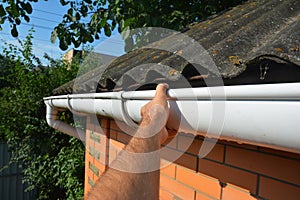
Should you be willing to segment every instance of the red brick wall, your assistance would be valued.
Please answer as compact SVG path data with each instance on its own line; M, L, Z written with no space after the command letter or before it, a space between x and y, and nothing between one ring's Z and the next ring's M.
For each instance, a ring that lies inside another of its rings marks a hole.
M160 188L160 199L185 199L200 200L217 199L227 200L268 199L300 199L300 154L286 152L255 146L223 141L219 140L210 153L202 159L198 154L204 138L199 136L195 138L189 134L181 133L175 138L167 142L168 145L166 155L182 154L175 162L161 169ZM85 189L85 196L86 196L100 176L107 168L108 162L114 160L118 153L125 145L130 140L130 136L121 131L113 120L99 119L89 118L87 123L86 148ZM188 149L184 148L191 143ZM167 162L162 159L162 163Z

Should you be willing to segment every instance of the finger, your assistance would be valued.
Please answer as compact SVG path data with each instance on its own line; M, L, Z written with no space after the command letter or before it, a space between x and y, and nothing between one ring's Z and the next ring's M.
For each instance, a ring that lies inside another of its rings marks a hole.
M168 138L168 133L165 127L161 132L160 137L160 144L163 144Z
M169 85L165 83L160 83L162 84L158 84L156 88L156 93L154 98L158 98L167 99L167 94L166 92L169 87Z
M167 129L168 135L168 137L175 137L177 135L178 131L176 130L171 129Z
M155 104L150 106L149 115L151 119L151 121L155 122L157 127L161 128L160 129L165 126L168 118L169 113L168 112L165 108L164 105Z

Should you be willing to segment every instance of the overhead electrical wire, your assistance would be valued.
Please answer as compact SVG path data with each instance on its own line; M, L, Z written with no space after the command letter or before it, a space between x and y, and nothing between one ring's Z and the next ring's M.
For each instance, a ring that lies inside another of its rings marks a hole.
M39 38L33 38L33 40L41 41L45 42L49 42L50 40L51 39L47 40ZM0 31L0 34L3 35L11 36L11 34L9 33L4 32ZM18 38L26 38L26 36L18 36Z
M48 26L31 23L29 23L23 22L22 25L29 26L36 28L43 29L49 31L49 30L52 31L54 30L54 27L50 27ZM101 37L105 40L110 40L107 42L119 45L124 45L124 41L117 40L109 37L103 36ZM56 21L48 19L42 17L30 16L33 19L35 19L47 22L56 23L61 23L58 21ZM63 17L63 15L48 11L39 9L34 9L32 10L53 15L61 17ZM105 52L110 53L114 55L119 55L120 53L112 51L107 50L103 51L102 49L102 52ZM34 38L32 39L38 41L49 42L50 40L51 39L47 40L38 38ZM10 33L6 33L2 31L0 31L0 34L5 35L11 36L11 34ZM26 38L26 36L19 36L19 38Z
M49 14L61 17L64 17L64 15L59 14L47 11L39 9L32 9L39 12L40 12ZM84 20L82 20L86 23L88 23L88 21Z
M63 15L51 12L39 9L32 9L35 11L41 12L54 15L58 16L63 17Z
M56 23L61 23L58 21L50 20L48 19L39 17L31 16L31 18L32 18L44 21Z

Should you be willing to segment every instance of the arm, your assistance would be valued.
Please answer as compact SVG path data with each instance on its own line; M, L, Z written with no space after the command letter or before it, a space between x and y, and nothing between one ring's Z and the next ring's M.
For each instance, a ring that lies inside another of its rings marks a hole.
M148 200L158 199L159 195L159 172L160 158L158 153L149 154L149 152L154 152L160 148L160 144L166 140L168 136L168 133L165 127L168 118L169 112L167 104L167 98L166 91L168 87L166 84L159 84L157 87L156 94L152 101L144 106L141 111L142 119L139 127L135 135L139 136L141 135L144 137L133 137L124 150L112 164L112 165L100 179L96 184L93 190L88 197L89 200L103 199L104 200L122 199L126 200L137 199ZM135 170L138 173L130 173ZM125 169L124 171L117 169Z

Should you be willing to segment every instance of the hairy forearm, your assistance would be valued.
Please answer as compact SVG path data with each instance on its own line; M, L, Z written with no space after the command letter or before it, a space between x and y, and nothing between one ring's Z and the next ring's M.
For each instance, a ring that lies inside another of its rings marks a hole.
M116 160L112 162L111 166L96 184L88 199L92 200L97 199L123 199L127 200L136 199L150 199L148 200L158 199L159 191L159 171L160 159L158 153L152 153L160 148L160 143L159 136L155 135L150 138L145 138L147 139L133 137L123 152L119 154ZM142 130L138 130L138 132Z
M138 129L134 136L126 147L125 150L120 153L117 158L109 167L109 168L96 184L92 192L89 197L90 200L100 199L104 200L109 199L140 200L154 200L159 198L159 175L160 157L159 152L160 144L168 137L168 133L165 127L168 119L169 111L166 92L168 85L166 84L159 84L156 89L155 97L148 103L141 108L141 115L142 119Z

